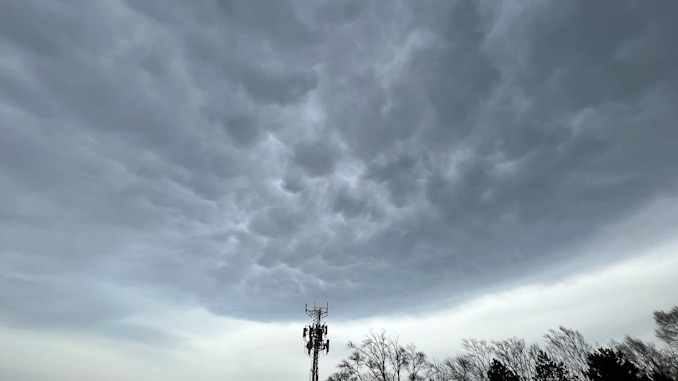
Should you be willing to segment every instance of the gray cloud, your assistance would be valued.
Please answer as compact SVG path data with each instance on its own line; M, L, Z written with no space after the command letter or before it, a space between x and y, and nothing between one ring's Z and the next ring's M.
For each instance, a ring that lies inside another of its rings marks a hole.
M294 151L294 163L305 171L306 174L312 177L324 176L330 174L334 171L338 155L335 148L330 145L323 142L303 142L295 146Z
M34 326L90 325L93 331L136 337L143 328L125 325L124 318L143 308L98 287L85 294L66 279L90 279L162 291L169 299L190 300L216 313L264 321L297 317L299 306L314 299L337 305L339 316L351 316L398 310L455 292L468 296L484 287L538 273L542 267L569 260L574 249L659 196L673 194L676 183L676 78L677 56L669 41L675 33L675 5L555 3L551 4L423 2L416 7L351 1L322 3L222 1L195 3L122 2L101 4L14 2L0 16L0 223L0 269L4 321ZM143 331L148 340L174 340L157 332ZM64 311L53 300L66 300Z

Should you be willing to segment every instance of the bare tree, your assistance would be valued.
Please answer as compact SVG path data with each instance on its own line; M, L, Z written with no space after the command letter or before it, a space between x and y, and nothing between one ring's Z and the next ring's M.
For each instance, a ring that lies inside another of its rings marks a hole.
M579 380L585 380L588 367L587 362L587 355L592 349L591 345L586 342L582 334L577 331L560 326L558 331L551 329L544 336L546 343L546 350L553 359L558 362L562 362L569 374Z
M505 340L492 342L495 357L503 363L506 367L523 380L532 380L534 376L537 356L540 348L534 344L528 346L525 341L514 337Z
M442 362L437 360L432 360L434 361L429 362L429 366L427 370L426 376L427 376L426 380L431 381L451 381L452 379L446 370Z
M378 332L370 331L359 345L349 341L348 346L352 351L351 355L338 365L339 371L330 376L329 381L488 381L488 371L495 377L516 377L523 381L542 380L546 381L587 380L591 370L588 361L592 359L601 372L612 369L607 362L622 358L637 369L641 378L654 381L678 381L678 307L674 307L670 312L656 311L654 315L657 326L656 335L666 343L666 348L626 336L623 342L612 344L616 351L593 354L591 345L587 343L581 333L561 326L558 330L550 330L544 335L545 343L543 352L537 344L527 344L523 339L513 338L489 342L473 338L462 340L463 352L440 361L429 361L424 353L411 344L404 346L400 344L398 335L387 335L385 331Z
M655 332L656 336L666 343L667 347L665 351L669 357L669 361L668 366L670 370L671 376L674 380L678 380L678 306L674 306L669 313L660 310L654 312L654 319L657 326Z
M328 379L328 381L362 381L366 380L363 376L362 372L365 362L364 358L360 352L355 351L349 355L348 359L345 359L338 365L339 371L331 375Z
M427 358L424 352L418 350L414 344L408 344L406 347L408 363L407 363L408 381L415 381L424 380L426 371L430 366L427 360Z
M628 336L621 342L613 342L609 345L622 353L624 357L630 361L648 377L654 380L674 380L678 379L678 306L667 313L663 311L655 311L654 316L657 327L655 331L656 336L662 340L667 345L663 347L658 347L653 343L646 343L639 339Z
M459 355L452 357L448 357L444 360L443 364L449 375L451 380L460 381L472 381L477 380L478 371L481 367L474 363L473 358L468 355Z
M494 358L494 348L484 340L479 340L471 338L473 339L462 339L462 346L467 353L467 357L473 365L473 373L476 379L483 381L487 380L487 374Z
M362 361L359 365L364 365L367 370L371 380L386 381L390 380L390 373L387 367L388 353L388 348L386 335L384 330L379 333L370 331L366 336L361 345L357 345L349 340L348 347L354 350L354 351Z
M392 370L391 381L401 381L401 374L403 370L409 364L409 358L407 349L399 345L399 336L395 334L386 338L386 344L387 356Z
M330 380L383 381L390 381L419 380L418 376L427 364L425 355L416 349L414 345L404 347L400 345L398 335L387 335L385 331L378 332L370 331L359 345L349 340L348 345L352 352L348 359L342 361L339 365L339 371L330 376Z
M655 311L654 316L655 322L658 326L655 331L656 336L668 344L673 349L674 353L678 351L678 306L674 306L671 311L667 313L663 311Z
M646 343L639 339L626 336L622 342L618 342L612 341L610 346L622 354L624 358L632 363L646 376L652 379L671 379L673 373L675 368L675 359L669 351L663 351L659 349L652 343Z

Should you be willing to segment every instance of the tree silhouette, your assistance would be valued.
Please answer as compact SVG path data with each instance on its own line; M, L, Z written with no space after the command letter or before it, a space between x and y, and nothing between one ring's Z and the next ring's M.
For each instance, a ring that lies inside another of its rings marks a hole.
M550 359L546 352L539 350L537 357L535 369L535 381L567 381L571 380L567 371L561 361L557 363Z
M520 378L512 371L506 367L503 363L498 360L494 359L491 364L487 374L489 381L520 381Z
M408 344L406 347L406 360L405 364L407 368L408 377L407 380L410 381L418 381L424 379L423 373L429 369L426 353L425 355L424 352L420 351L412 344Z
M655 311L654 316L655 322L658 326L656 330L655 329L656 336L666 342L674 351L678 351L678 306L674 306L671 311L667 313L663 311Z
M494 356L522 380L533 380L537 356L539 349L536 344L527 345L524 339L512 338L499 341L492 341L494 352Z
M586 374L591 381L650 381L648 377L641 374L636 366L624 358L621 353L608 348L598 348L598 350L589 354L587 363L589 368Z
M669 312L659 311L653 312L657 326L656 334L664 343L650 343L628 336L621 342L611 342L611 348L599 348L595 350L584 339L583 335L575 330L561 327L557 330L550 330L544 335L544 345L530 344L519 338L490 341L468 338L463 340L461 352L440 360L430 359L413 345L400 345L397 335L370 331L360 343L349 342L350 355L339 363L337 372L330 376L327 381L640 381L678 381L678 305Z
M338 365L339 371L331 375L327 380L334 381L416 381L421 380L429 364L424 353L420 351L412 344L405 347L400 344L397 335L387 335L385 331L378 332L370 331L359 345L349 340L348 347L352 351L348 358L344 360Z
M494 352L493 347L484 340L478 340L473 338L471 339L466 339L462 340L462 346L466 352L469 359L473 365L475 376L476 374L477 379L483 381L487 379L487 373L492 363Z
M654 316L657 327L655 331L657 337L663 341L665 345L655 345L655 343L647 343L639 339L631 337L627 335L622 342L612 342L611 345L615 350L621 353L623 357L638 367L639 371L654 381L661 381L678 380L678 307L674 307L671 311L667 313L663 311L655 311Z
M631 362L644 374L648 376L654 381L667 381L673 379L672 374L676 373L675 368L676 358L670 351L658 347L653 343L646 343L639 339L628 336L621 342L612 342L612 347L623 355L623 357Z
M450 380L461 381L470 381L481 380L482 378L477 377L478 368L473 359L465 353L464 355L448 356L442 362L434 361L431 365L431 370L429 379L435 381L446 381ZM481 376L486 377L486 372Z
M549 353L551 358L559 362L562 362L565 368L573 378L582 380L586 378L587 358L592 349L591 345L587 343L582 334L576 330L566 328L561 326L558 330L551 329L544 336L546 343L546 352Z

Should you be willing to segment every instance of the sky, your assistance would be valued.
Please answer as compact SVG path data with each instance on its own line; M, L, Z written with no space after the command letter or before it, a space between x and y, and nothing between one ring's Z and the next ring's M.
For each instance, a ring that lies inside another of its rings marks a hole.
M678 50L674 49L678 3L671 1L539 1L217 0L0 1L0 337L0 380L143 380L302 379L311 365L302 348L301 329L308 321L303 306L329 303L330 356L321 359L321 378L349 353L344 345L373 329L398 333L434 357L455 353L463 337L498 339L515 336L537 341L548 330L562 325L580 330L591 342L606 343L629 334L652 339L652 311L677 306L678 221Z

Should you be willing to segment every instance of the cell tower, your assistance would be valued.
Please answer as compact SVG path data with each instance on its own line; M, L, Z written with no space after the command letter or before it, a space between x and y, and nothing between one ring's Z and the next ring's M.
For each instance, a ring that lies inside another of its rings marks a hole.
M308 304L305 308L306 314L311 317L313 321L311 325L304 327L303 332L303 336L305 344L305 349L308 355L313 358L310 374L310 381L318 381L318 353L324 350L327 354L329 350L329 341L326 337L328 332L326 323L325 325L322 320L328 313L328 304L324 307L316 307L314 302L314 306L312 310L308 310Z

